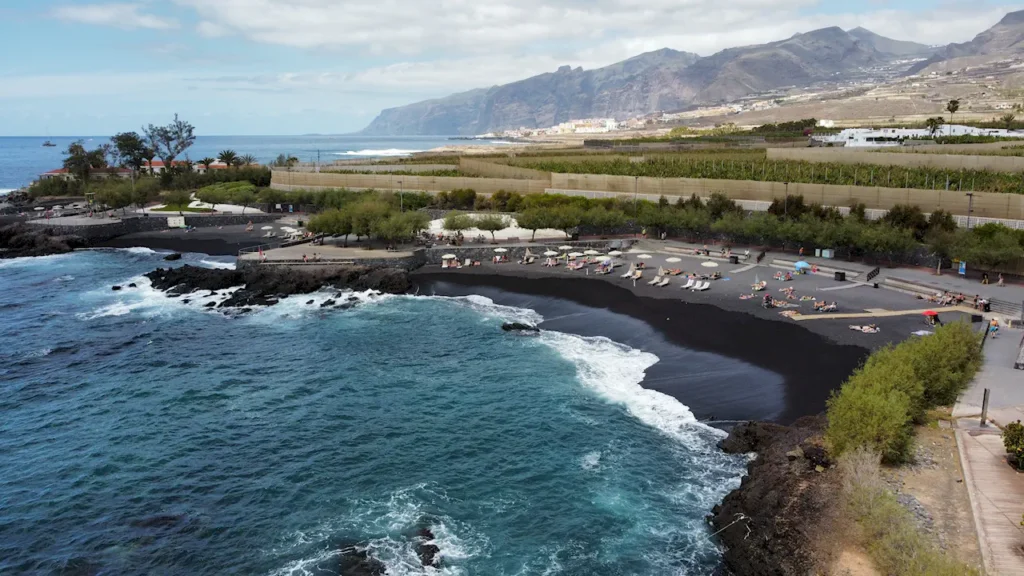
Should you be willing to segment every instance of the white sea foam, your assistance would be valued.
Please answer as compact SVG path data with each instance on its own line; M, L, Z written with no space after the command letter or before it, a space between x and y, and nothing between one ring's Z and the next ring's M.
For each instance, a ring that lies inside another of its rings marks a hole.
M279 320L305 318L331 309L320 307L329 300L334 300L338 304L350 303L359 306L386 301L394 297L393 295L385 294L375 290L369 290L360 292L350 291L341 291L325 288L313 293L292 295L281 299L276 305L259 307L257 312L252 317L253 321L278 325Z
M164 292L153 288L151 281L144 276L137 276L121 282L122 291L109 291L109 289L98 289L86 294L90 297L105 300L114 300L91 311L77 314L80 320L88 321L100 318L124 316L136 312L147 317L171 315L183 310L193 309L199 311L215 313L215 309L205 307L210 303L219 304L230 297L232 293L242 287L237 287L221 290L214 296L208 291L197 292L172 299ZM135 288L127 287L132 283L136 284Z
M544 320L543 316L533 310L529 309L502 305L494 303L492 299L478 295L470 295L459 297L432 297L441 300L449 301L473 310L486 318L496 318L501 320L534 324L538 324Z
M548 345L576 366L578 377L583 384L608 401L625 406L630 413L642 422L690 446L698 441L697 434L705 434L709 431L725 436L721 432L699 423L687 406L670 396L660 392L643 388L640 384L645 376L645 371L659 361L657 356L615 342L605 337L586 337L550 331L541 331L540 341Z
M354 156L373 157L377 156L384 157L391 157L406 156L423 151L424 150L401 149L392 148L390 149L367 149L355 151L337 152L333 153L334 155L345 156Z
M126 248L118 248L118 250L135 254L146 255L156 254L155 250L145 247L130 247Z
M53 265L70 256L73 253L66 253L64 254L57 254L44 256L22 257L0 260L0 268L17 267L32 265Z
M601 451L593 451L588 453L581 458L581 467L586 470L593 470L599 467L601 456Z
M201 265L208 268L219 269L228 269L232 270L236 269L236 264L232 262L223 262L211 260L203 259L198 263Z
M327 548L312 557L300 559L290 562L281 568L270 573L270 576L313 576L325 573L329 570L326 565L329 561L333 561L342 552L338 549ZM325 563L324 567L319 566Z

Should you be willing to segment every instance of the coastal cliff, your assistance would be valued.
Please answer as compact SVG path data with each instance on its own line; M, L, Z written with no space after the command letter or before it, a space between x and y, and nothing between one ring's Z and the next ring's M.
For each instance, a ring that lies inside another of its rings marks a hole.
M740 487L729 494L713 510L710 519L719 540L725 549L721 574L752 576L802 576L816 572L824 563L822 542L831 534L840 512L837 496L840 492L838 474L833 470L820 440L826 423L824 416L801 418L790 427L764 422L749 422L736 426L719 446L728 453L758 453L750 465Z

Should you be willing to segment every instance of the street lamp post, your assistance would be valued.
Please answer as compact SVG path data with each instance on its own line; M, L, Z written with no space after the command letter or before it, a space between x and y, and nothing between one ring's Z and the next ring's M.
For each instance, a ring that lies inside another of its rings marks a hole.
M634 212L636 212L636 209L638 201L638 176L634 176Z
M788 218L788 196L789 198L788 187L789 183L785 181L785 190L784 209L785 217Z
M402 180L398 180L398 182L400 186L400 211L404 213L404 189L403 182Z
M969 202L967 218L967 226L966 224L967 229L970 229L971 221L971 216L973 209L973 192L969 192L965 194L968 196Z

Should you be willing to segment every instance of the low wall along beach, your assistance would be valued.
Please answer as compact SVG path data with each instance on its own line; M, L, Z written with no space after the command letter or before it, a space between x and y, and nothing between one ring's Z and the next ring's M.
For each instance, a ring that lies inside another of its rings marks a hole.
M29 221L30 224L49 229L52 235L63 236L77 236L91 242L98 242L133 233L157 231L169 228L168 217L180 217L175 214L169 213L165 216L135 217L96 223L74 224L61 224L56 221L39 220ZM197 228L219 226L242 225L251 221L255 224L275 221L281 218L281 214L254 214L250 215L187 215L183 216L185 225Z

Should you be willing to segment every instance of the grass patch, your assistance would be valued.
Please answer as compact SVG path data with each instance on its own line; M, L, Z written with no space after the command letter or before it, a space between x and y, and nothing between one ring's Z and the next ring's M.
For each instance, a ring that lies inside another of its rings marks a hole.
M150 211L159 212L172 212L176 213L180 212L193 213L211 213L215 210L207 208L197 208L179 205L165 205L164 207L158 208L154 208Z
M860 449L847 453L840 459L839 468L842 477L844 492L850 510L861 532L865 545L877 568L884 574L898 574L902 576L978 576L978 571L958 561L942 551L921 533L911 513L897 501L896 497L886 486L881 476L877 456L867 450Z

